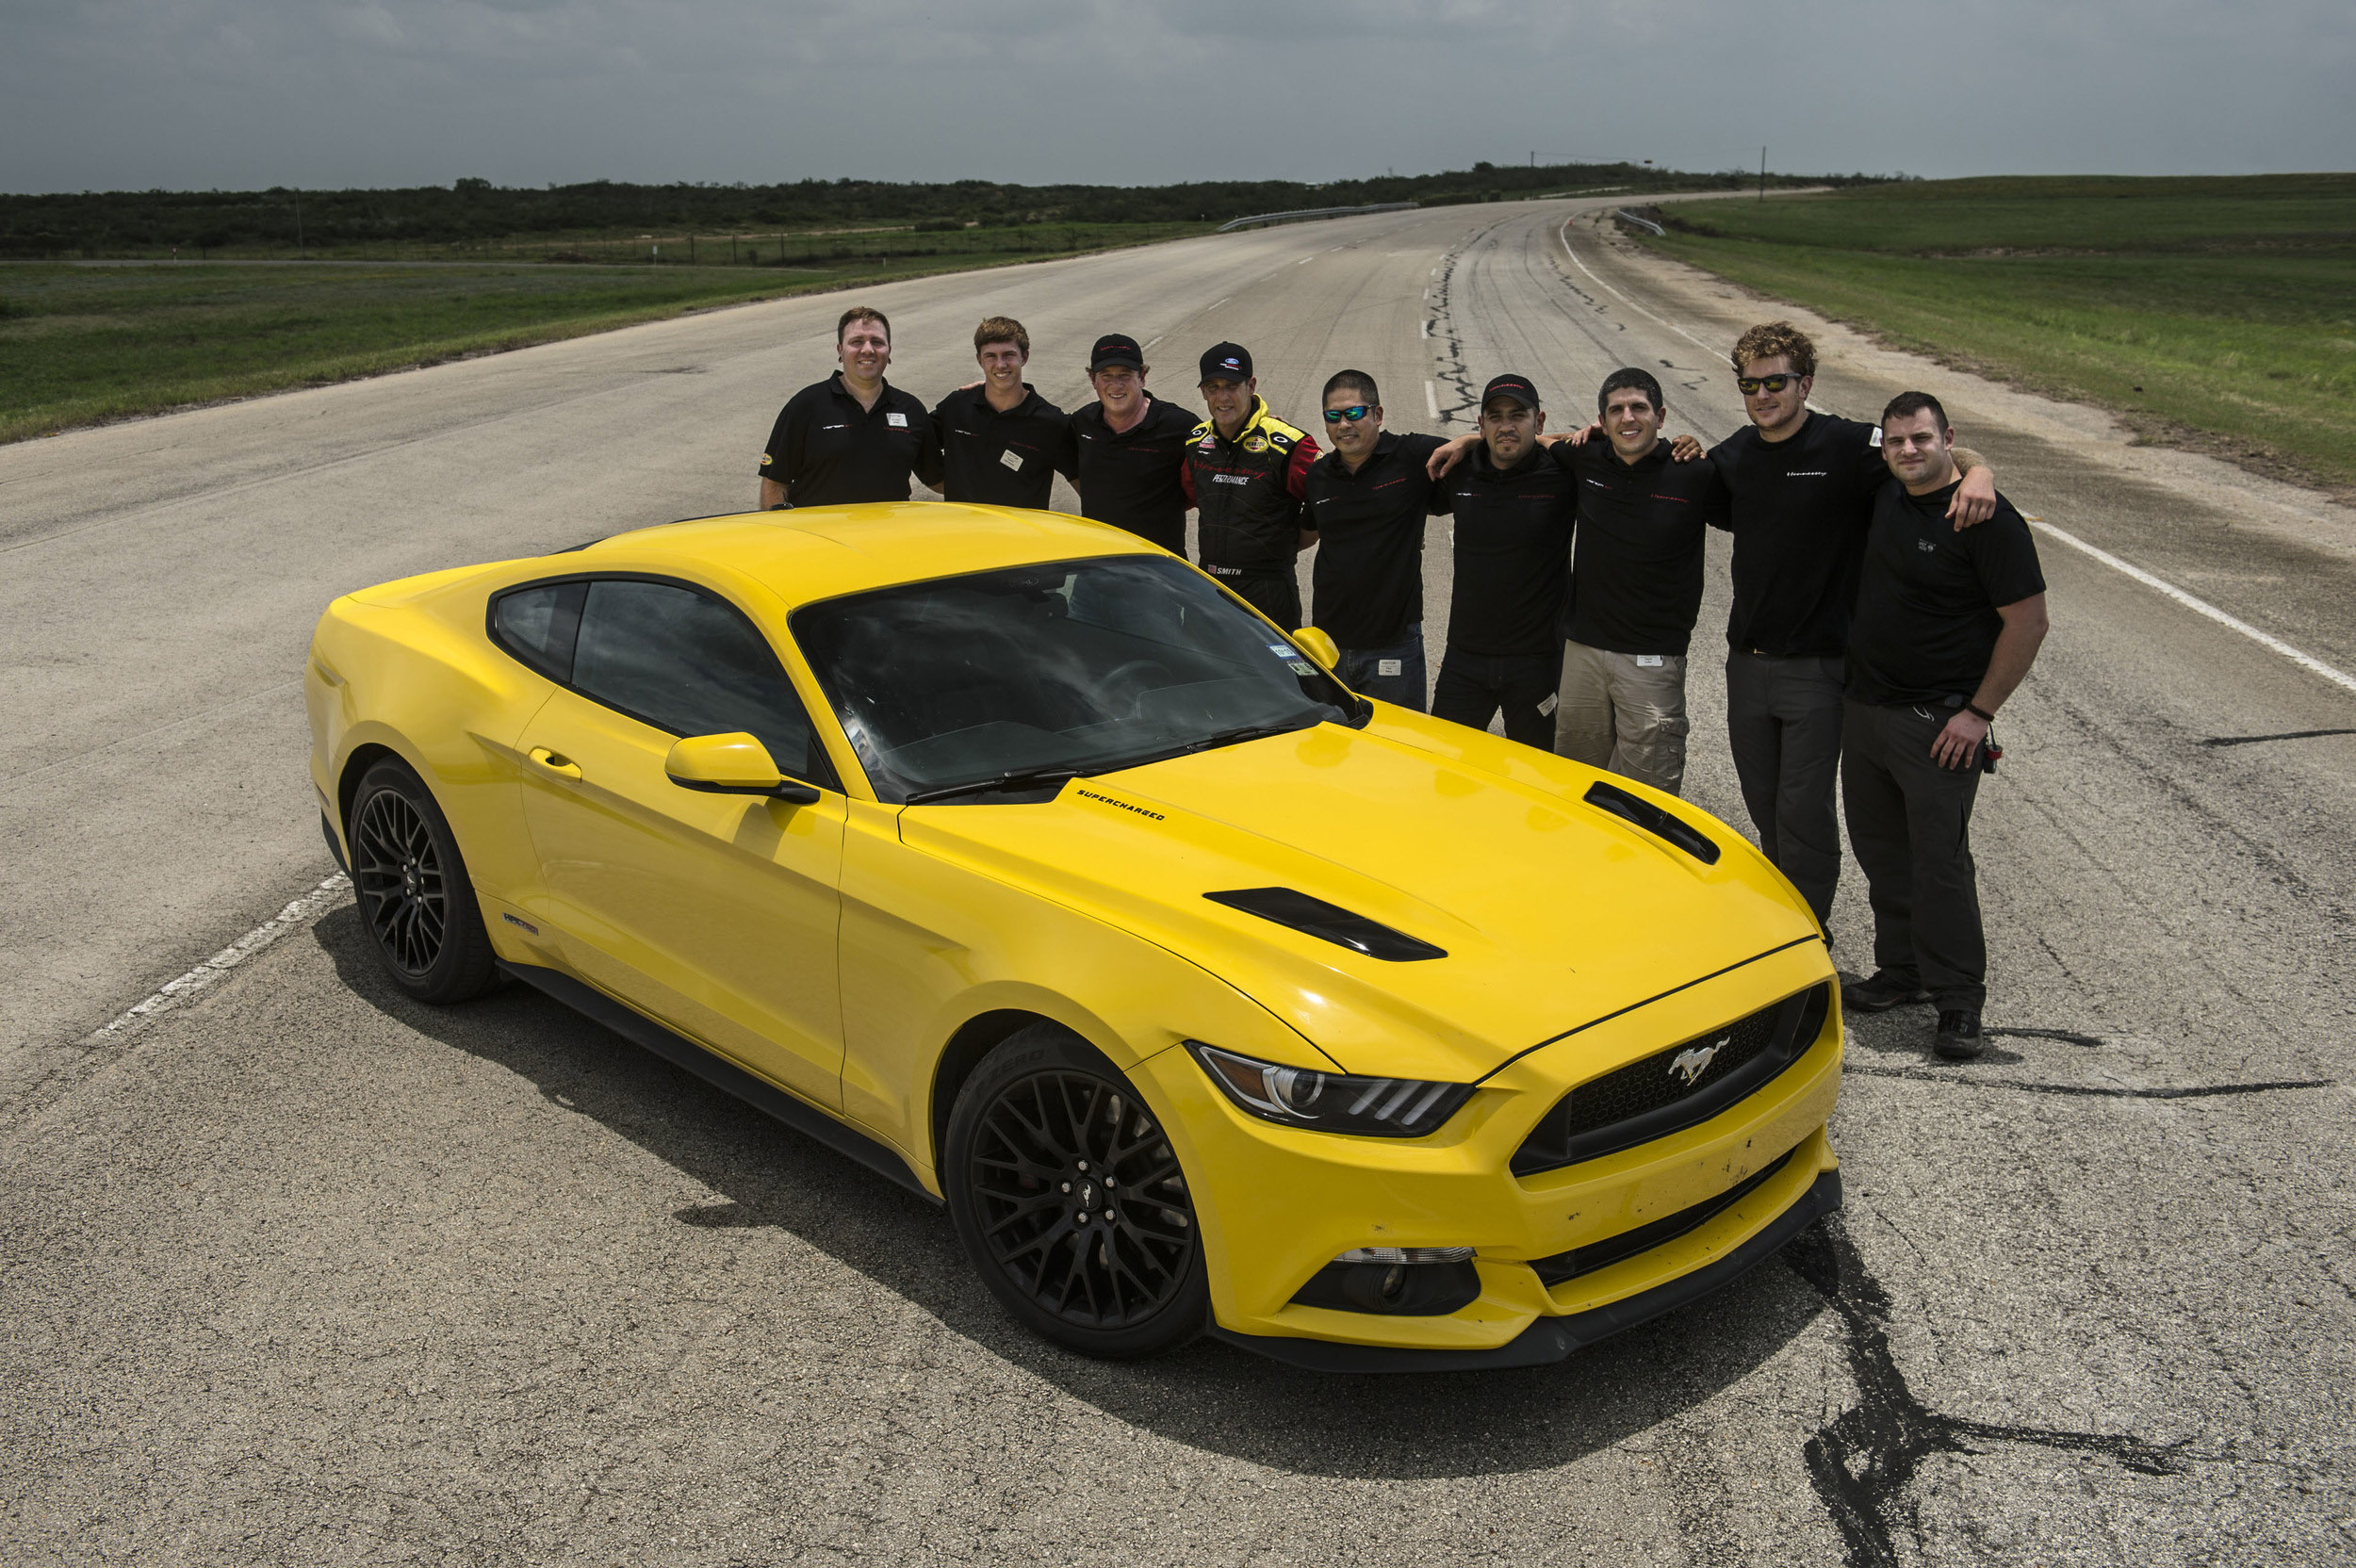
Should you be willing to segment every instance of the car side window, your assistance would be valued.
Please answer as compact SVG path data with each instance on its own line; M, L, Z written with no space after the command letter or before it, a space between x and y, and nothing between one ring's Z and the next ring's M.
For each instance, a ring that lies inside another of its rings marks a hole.
M522 588L500 596L494 603L491 623L494 640L526 665L560 683L568 680L582 603L588 584L578 580Z
M809 720L768 644L739 612L706 594L675 584L631 580L590 580L580 617L569 681L580 693L679 736L747 731L761 741L783 773L802 780L832 783L831 773L814 741Z

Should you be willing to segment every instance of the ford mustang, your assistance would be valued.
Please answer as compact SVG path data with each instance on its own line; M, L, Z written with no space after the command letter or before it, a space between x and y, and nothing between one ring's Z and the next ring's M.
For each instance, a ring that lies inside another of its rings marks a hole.
M322 824L391 981L422 1002L453 1004L512 979L530 984L946 1206L970 1262L1006 1311L1042 1335L1092 1356L1141 1357L1207 1333L1297 1364L1343 1371L1537 1364L1705 1295L1756 1265L1841 1200L1827 1131L1843 1050L1836 984L1821 932L1792 888L1732 830L1672 796L1496 737L1360 697L1339 683L1330 638L1278 630L1190 565L1115 529L1039 512L906 503L761 514L643 528L565 553L419 576L336 598L317 626L304 679Z

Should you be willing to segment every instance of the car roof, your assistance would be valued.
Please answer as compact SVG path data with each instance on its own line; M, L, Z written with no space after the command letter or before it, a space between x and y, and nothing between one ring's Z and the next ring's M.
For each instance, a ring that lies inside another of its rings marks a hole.
M562 558L574 569L675 570L695 567L728 572L759 582L791 606L881 586L1040 562L1116 554L1158 554L1156 547L1122 529L1061 514L957 503L912 501L775 511L687 520L626 532L591 544Z

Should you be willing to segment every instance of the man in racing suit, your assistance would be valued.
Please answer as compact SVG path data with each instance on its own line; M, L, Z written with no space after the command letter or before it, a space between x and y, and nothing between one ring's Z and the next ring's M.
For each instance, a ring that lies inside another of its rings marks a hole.
M1303 624L1295 558L1317 539L1304 524L1305 478L1320 449L1307 433L1275 418L1258 395L1250 352L1235 343L1220 343L1201 357L1201 388L1211 416L1194 428L1185 450L1182 476L1186 500L1198 513L1200 564L1205 571L1288 632Z

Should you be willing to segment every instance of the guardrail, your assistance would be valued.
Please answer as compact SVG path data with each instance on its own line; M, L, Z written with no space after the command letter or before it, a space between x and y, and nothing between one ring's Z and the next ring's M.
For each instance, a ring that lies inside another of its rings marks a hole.
M1641 217L1624 208L1616 208L1613 214L1614 218L1624 222L1635 224L1658 236L1665 235L1664 227L1657 222Z
M1420 204L1412 202L1297 210L1239 218L1222 225L1216 232L1221 234L1255 225L1268 225L1350 216L1415 209Z

